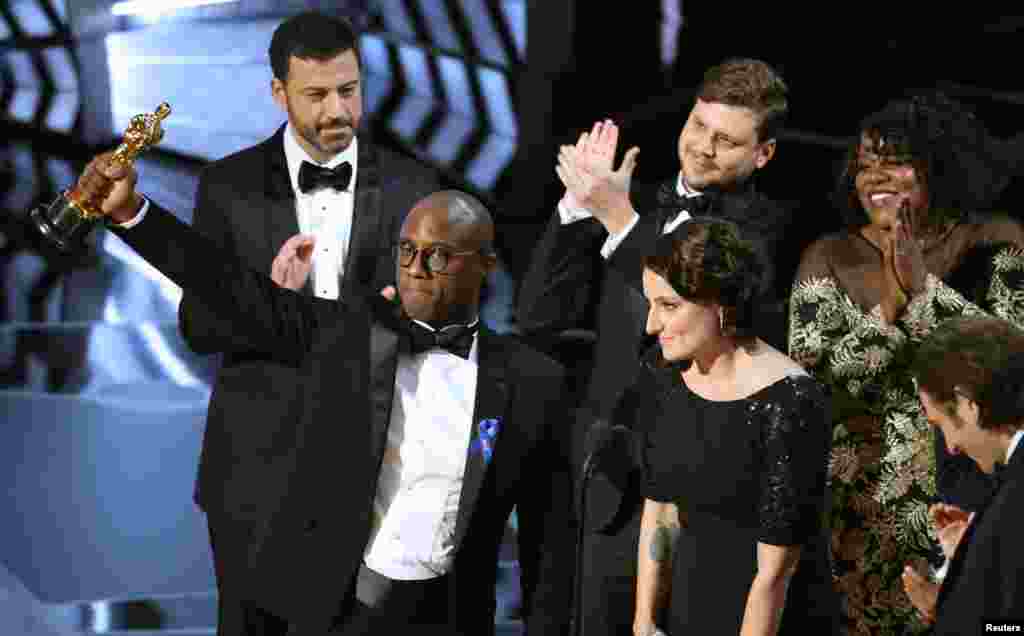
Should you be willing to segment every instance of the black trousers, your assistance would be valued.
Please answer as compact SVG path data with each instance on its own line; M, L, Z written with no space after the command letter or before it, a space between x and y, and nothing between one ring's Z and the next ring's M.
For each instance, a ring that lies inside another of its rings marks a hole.
M446 576L424 581L400 581L389 579L363 566L358 574L354 592L349 594L349 602L333 628L328 632L329 636L388 636L399 633L403 636L460 636L450 620L449 607L449 581ZM294 624L287 632L287 636L328 636L304 628L299 624Z
M242 575L247 558L247 534L239 523L220 516L212 516L207 514L207 522L216 577L218 613L217 636L286 636L290 625L284 620L246 601L238 592L240 582L231 579Z
M300 622L290 623L243 599L230 578L230 574L245 571L239 567L247 557L245 543L234 530L235 526L223 518L207 519L218 590L218 615L217 636L367 636L399 634L406 636L461 636L449 624L448 582L446 577L424 581L393 581L364 567L360 571L355 589L347 593L339 591L339 601L348 596L349 601L332 629L326 635L322 629L311 630Z
M330 636L388 636L400 634L404 636L462 636L446 622L431 622L417 621L401 615L370 607L356 600L352 609L336 628L330 632ZM304 634L297 634L294 636L307 636Z

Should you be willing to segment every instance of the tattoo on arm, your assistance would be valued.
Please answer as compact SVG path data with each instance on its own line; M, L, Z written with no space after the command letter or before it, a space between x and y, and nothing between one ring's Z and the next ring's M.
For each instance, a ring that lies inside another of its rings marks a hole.
M661 563L662 562L670 561L676 539L680 532L679 526L663 524L659 523L653 534L650 544L650 556L653 561Z

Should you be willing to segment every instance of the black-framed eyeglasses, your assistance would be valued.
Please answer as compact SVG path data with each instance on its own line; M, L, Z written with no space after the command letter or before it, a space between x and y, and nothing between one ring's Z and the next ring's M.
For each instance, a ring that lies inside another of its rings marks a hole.
M418 253L422 251L424 267L430 272L440 274L446 273L447 269L454 258L480 253L480 250L458 251L444 245L432 245L421 248L411 241L402 240L395 246L399 265L405 268L410 267L416 258Z

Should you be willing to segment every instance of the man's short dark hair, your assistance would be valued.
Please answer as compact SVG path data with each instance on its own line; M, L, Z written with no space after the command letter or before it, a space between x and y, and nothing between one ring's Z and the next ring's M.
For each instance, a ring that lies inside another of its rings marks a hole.
M350 22L342 17L326 15L318 12L303 12L287 19L278 26L272 37L269 49L269 55L274 77L282 81L286 81L291 57L321 61L329 60L352 49L358 61L359 55L356 31Z
M958 392L978 404L980 411L979 426L984 429L1017 425L1024 417L1024 379L1021 367L1024 362L1024 332L1006 320L987 317L951 318L937 327L921 344L916 353L911 370L919 387L942 405L954 404Z
M766 63L755 59L737 58L728 60L709 69L705 74L697 92L697 98L703 101L747 108L755 112L759 119L757 130L758 142L775 138L783 124L788 110L787 87L779 73Z

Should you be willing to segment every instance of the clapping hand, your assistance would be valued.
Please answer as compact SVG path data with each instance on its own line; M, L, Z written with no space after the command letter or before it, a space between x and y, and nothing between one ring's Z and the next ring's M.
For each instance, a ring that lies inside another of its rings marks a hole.
M939 503L932 505L929 509L929 513L933 526L936 530L942 550L947 559L952 559L957 546L968 526L970 519L970 513L950 504Z
M272 263L271 278L278 286L296 291L301 289L305 284L311 272L313 263L313 250L316 238L311 235L298 234L288 239L283 245Z
M587 208L611 233L617 234L631 221L635 213L629 200L629 189L639 150L636 146L628 151L618 169L613 171L613 163L618 141L618 127L610 120L596 123L590 133L582 133L575 146L561 146L556 172L566 188L568 203L572 206Z
M971 514L951 504L939 503L929 507L929 516L936 531L944 554L947 559L952 559L956 549L971 519ZM940 585L926 579L909 565L905 569L903 575L904 590L924 621L930 625L935 619L935 611Z
M883 296L882 307L886 320L892 324L912 299L924 291L928 272L924 261L923 250L917 236L917 228L913 220L914 215L911 211L909 201L905 200L901 206L898 220L889 232L882 247L886 286L888 293Z
M940 586L928 580L922 575L908 565L905 569L902 577L905 592L924 623L929 624L934 623L938 595Z
M924 259L923 250L918 239L918 230L908 199L901 206L899 217L899 222L894 229L894 236L890 243L894 273L902 289L911 299L924 291L928 271Z

